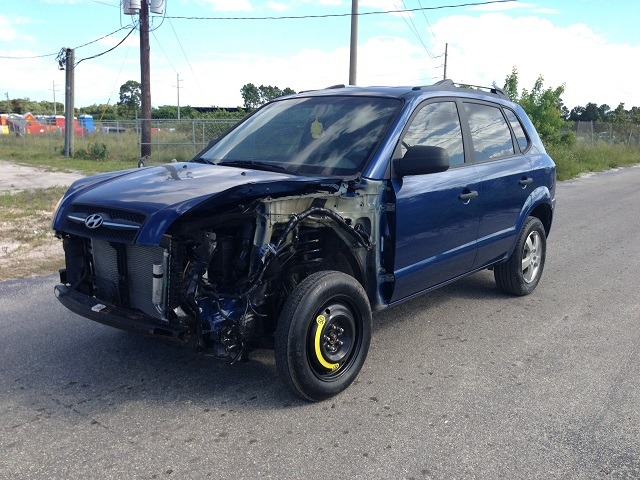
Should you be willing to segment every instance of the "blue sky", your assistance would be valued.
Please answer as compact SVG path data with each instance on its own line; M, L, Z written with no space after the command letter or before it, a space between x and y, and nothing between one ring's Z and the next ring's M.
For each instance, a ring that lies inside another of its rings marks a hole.
M548 0L533 2L520 1L412 12L363 15L359 18L358 85L427 85L443 78L444 44L448 42L448 77L462 83L489 85L494 81L500 85L513 66L519 70L520 87L530 88L539 74L544 76L546 86L567 85L563 99L570 108L592 101L598 104L640 106L640 90L637 79L640 72L640 0ZM154 106L177 103L177 73L180 77L180 105L233 107L242 104L240 88L248 82L304 90L348 82L350 17L265 20L232 19L192 20L170 17L260 17L336 15L351 13L350 0L166 0L165 16L153 16L154 31L151 36L152 102ZM28 97L34 100L52 100L55 81L57 101L64 97L64 72L58 70L55 57L23 58L56 53L63 47L77 47L137 21L137 17L122 15L118 0L0 0L0 57L22 57L0 59L0 95L12 98ZM118 101L118 89L126 80L140 80L138 31L134 31L120 47L95 59L87 59L76 66L76 106ZM474 0L359 0L359 12L364 13L470 3ZM99 54L114 46L128 34L127 28L75 51L77 60Z

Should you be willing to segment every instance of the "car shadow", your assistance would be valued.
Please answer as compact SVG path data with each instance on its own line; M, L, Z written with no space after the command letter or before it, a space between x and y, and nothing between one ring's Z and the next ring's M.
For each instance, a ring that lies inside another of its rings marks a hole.
M55 324L54 329L42 319L42 325L29 325L34 332L19 329L5 337L6 346L0 353L0 364L4 365L8 393L15 399L22 397L26 403L33 403L34 399L48 399L72 412L76 410L95 416L125 402L143 402L154 408L182 403L197 406L203 410L270 410L302 408L310 404L292 395L278 376L272 351L263 350L252 352L248 361L234 363L209 357L95 323L69 312L52 298L50 308L50 321ZM411 316L418 310L427 316L447 303L464 300L495 299L505 297L496 288L491 275L487 272L472 276L374 315L373 332L376 336L391 328L397 328L404 323L412 325ZM30 338L28 348L24 347L24 338Z

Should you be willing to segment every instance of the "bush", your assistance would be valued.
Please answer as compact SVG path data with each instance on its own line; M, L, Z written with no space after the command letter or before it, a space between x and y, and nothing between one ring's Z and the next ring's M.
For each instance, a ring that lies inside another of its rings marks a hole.
M85 149L78 149L75 154L75 157L80 158L98 160L103 160L108 158L107 147L105 143L97 142L90 142Z

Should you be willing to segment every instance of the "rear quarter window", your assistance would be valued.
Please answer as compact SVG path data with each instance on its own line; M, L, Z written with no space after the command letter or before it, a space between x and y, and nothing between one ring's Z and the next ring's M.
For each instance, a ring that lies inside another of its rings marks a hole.
M529 140L519 119L515 113L511 110L505 108L505 113L513 131L520 150L524 152L528 148Z

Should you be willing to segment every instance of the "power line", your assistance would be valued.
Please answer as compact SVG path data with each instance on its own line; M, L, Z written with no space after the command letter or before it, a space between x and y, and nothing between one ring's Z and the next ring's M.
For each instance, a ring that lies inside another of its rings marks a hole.
M339 14L307 15L297 16L279 16L257 17L207 17L185 16L165 16L169 19L196 20L248 20L252 21L269 20L284 20L307 19L335 18L340 17L351 17L352 13L341 13ZM363 12L359 12L357 16L405 13L453 8L469 7L503 3L510 3L518 0L491 0L489 1L454 4L431 7L425 7L406 9L401 9L381 11Z
M162 46L162 43L160 42L155 34L154 30L150 30L153 36L157 43L157 45L160 49L164 55L166 59L172 68L176 73L178 73L170 58L167 54Z
M427 53L433 60L434 56L431 52L427 47L422 38L412 18L409 15L409 22L403 14L401 17L405 22L409 29L412 31ZM406 5L403 0L401 0L403 6L406 10ZM396 6L395 4L394 2L394 6Z
M110 33L91 41L76 47L74 47L74 50L84 47L97 42L103 39L115 34L122 30L126 29L132 26L133 25L127 25L125 26L120 28Z
M101 53L88 57L86 57L82 59L75 63L74 67L78 65L83 61L93 59L101 56L112 51L121 45L136 29L136 25L134 25L124 38L113 47Z
M426 16L426 14L424 10L422 10L422 13L426 23L429 28L429 30L435 42L437 42L437 38ZM419 0L418 1L418 3L422 9L422 2Z
M187 56L185 51L175 30L171 21L171 17L167 16L166 18L170 19L169 20L169 25L170 25L175 37L186 60L192 73L195 75L195 73Z
M0 56L0 59L11 59L18 60L29 59L44 58L58 55L59 52L52 53L32 56ZM74 50L90 45L115 34L122 30L129 28L132 25L127 25L116 30L108 34L102 36L96 39L86 43L73 48Z
M184 16L164 16L168 19L201 20L273 20L306 19L331 18L348 17L352 15L351 13L343 13L339 14L310 15L298 16L280 16L258 17L206 17ZM360 16L377 15L383 14L406 13L421 11L437 10L451 8L457 8L502 3L510 3L518 0L491 0L489 1L454 4L431 7L423 7L407 9L401 9L382 11L360 12L356 15ZM43 58L50 57L58 55L58 51L46 54L30 56L0 56L0 59L21 60ZM120 28L108 34L74 48L77 49L97 42L131 26L131 24ZM176 34L180 48L184 51ZM99 56L112 50L111 49L97 56ZM95 56L86 58L86 59L95 58ZM174 26L170 23L172 30ZM191 65L189 64L192 71Z
M169 24L179 45L182 52L193 75L193 79L195 80L197 86L200 91L204 91L199 81L199 77L196 74L190 62L177 34L171 21L171 17L166 16L169 20Z
M58 55L58 51L53 53L45 54L41 55L29 56L23 56L19 57L11 56L0 56L0 59L7 59L16 60L29 59L44 58L53 56Z

